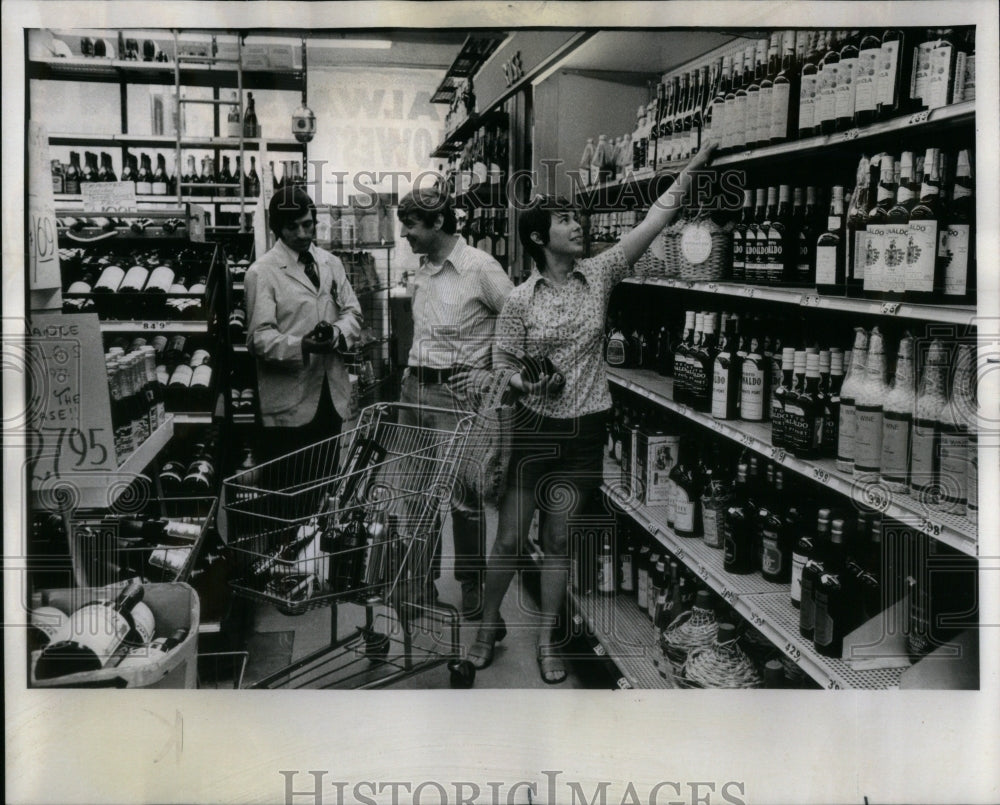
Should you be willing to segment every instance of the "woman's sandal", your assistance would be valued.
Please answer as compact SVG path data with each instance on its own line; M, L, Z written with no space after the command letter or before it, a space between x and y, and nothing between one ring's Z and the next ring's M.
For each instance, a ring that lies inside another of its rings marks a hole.
M500 619L497 625L493 627L480 626L476 638L470 646L467 655L467 660L478 670L485 669L492 663L495 649L495 644L503 640L507 634L507 629L504 621Z
M537 659L542 681L547 684L553 685L562 683L567 677L567 670L563 659L554 646L540 643L537 647Z

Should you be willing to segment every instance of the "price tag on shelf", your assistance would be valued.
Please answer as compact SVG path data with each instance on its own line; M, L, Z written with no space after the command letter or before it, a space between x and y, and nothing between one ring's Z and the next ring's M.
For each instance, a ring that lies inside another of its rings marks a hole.
M783 649L785 654L790 657L793 661L798 662L801 658L801 651L794 644L787 640Z
M819 307L821 303L821 297L817 295L806 294L801 296L799 304L806 307Z
M863 497L865 502L868 506L881 512L885 512L888 508L891 500L891 496L887 489L874 485L867 485L863 491Z
M830 475L827 471L817 467L813 467L813 478L823 484L829 483L830 479Z
M171 325L171 323L166 321L141 321L141 329L146 330L167 330Z
M621 676L617 681L617 685L619 689L625 690L634 689L634 687L629 680Z
M732 604L735 603L737 597L736 593L728 588L723 587L721 594L723 599L728 603Z
M901 306L899 302L886 302L881 305L880 311L881 315L896 315L898 312Z
M26 146L28 157L27 192L28 221L27 240L25 247L28 259L28 290L47 290L61 288L61 275L59 259L48 138L45 128L36 122L29 121ZM55 300L55 306L62 304Z
M607 651L601 643L597 643L594 647L594 651L595 655L603 657L607 655Z
M844 133L843 138L844 141L852 141L856 139L860 136L860 130L857 128L852 128Z
M841 690L842 686L835 680L831 678L827 680L827 686L826 684L827 689L834 690Z
M697 572L703 580L707 579L709 575L708 569L702 564L698 562L697 568Z
M705 290L710 293L716 293L718 290L718 284L713 282L706 283Z
M135 184L131 182L82 182L81 187L83 209L88 212L99 213L114 213L133 212L137 211Z
M765 619L759 613L755 611L751 611L750 615L750 619L753 625L757 627L762 627L765 623Z
M753 298L756 294L756 289L754 286L746 285L742 287L741 292L743 296L749 298Z
M678 546L674 552L676 556L679 560L683 560L686 556L684 549Z
M748 434L742 433L740 435L740 443L745 446L749 446L753 447L755 444L755 438Z
M71 487L74 473L93 474L117 469L117 460L110 411L110 402L99 321L95 314L36 314L32 319L26 346L23 371L28 380L27 426L29 435L29 472L33 489L63 482Z
M783 463L787 455L785 450L781 448L772 447L770 451L770 458L774 461L779 463Z
M940 523L926 517L921 519L920 527L923 532L928 535L934 537L938 537L941 535L943 528Z
M929 111L927 110L911 114L907 122L910 125L918 124L926 122L929 118Z

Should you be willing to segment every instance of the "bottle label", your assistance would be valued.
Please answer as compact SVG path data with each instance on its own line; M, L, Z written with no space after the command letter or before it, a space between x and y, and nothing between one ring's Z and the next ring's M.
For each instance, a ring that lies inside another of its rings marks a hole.
M736 114L735 97L725 99L723 106L723 127L720 133L720 143L723 148L730 148L733 143L733 129L735 125L735 116Z
M913 67L914 72L912 86L911 97L920 101L921 105L927 105L928 84L932 67L932 55L935 44L934 40L922 44L915 48L915 53Z
M923 422L915 421L912 431L911 446L910 481L913 488L921 489L936 484L937 479L936 454L938 443L938 437L937 430L933 422Z
M634 591L633 576L633 556L629 553L623 553L621 557L621 568L620 587L623 592L630 593Z
M150 642L153 638L155 634L155 617L148 605L141 601L136 603L131 612L132 620L136 634L135 641L138 645L144 645Z
M757 360L749 358L744 361L741 382L741 394L740 407L742 419L752 421L761 421L763 417L764 389L764 371Z
M882 452L883 413L880 406L868 406L856 405L856 427L854 465L856 470L862 472L879 472Z
M765 143L771 138L772 121L773 87L762 87L759 94L758 107L758 115L756 131L756 141Z
M897 73L900 49L900 42L896 40L882 43L879 52L878 65L875 80L875 98L878 106L894 107L897 84Z
M815 596L814 623L814 643L819 646L829 646L833 640L833 620L829 611L829 598L827 593L817 589Z
M967 500L968 464L968 436L963 432L950 432L941 433L940 442L940 483L942 494L946 501L964 506Z
M738 228L733 231L732 248L732 259L734 272L737 272L745 268L745 238Z
M784 561L784 555L779 546L777 533L764 530L762 537L762 569L763 573L774 576L780 575L783 569Z
M747 93L746 116L746 129L745 142L747 145L757 142L758 138L759 112L760 93L758 88L757 92Z
M928 109L935 109L947 105L949 101L948 96L953 76L954 66L952 62L953 52L952 44L940 43L930 53L930 67L926 83L926 92L924 96L924 102Z
M801 76L799 107L799 122L798 126L800 131L811 131L816 121L816 98L818 79L818 74Z
M702 507L703 537L704 541L709 547L718 548L723 547L724 541L724 536L719 509L708 507Z
M606 362L612 366L623 366L626 362L626 352L625 343L623 338L610 338L606 350Z
M836 119L853 119L855 111L856 91L856 82L859 58L841 59L839 64L836 91Z
M157 195L166 195L167 191L167 185L166 181L154 181L151 185L152 194Z
M879 66L880 48L870 48L860 52L854 74L855 91L854 108L855 112L871 112L875 110L877 105L876 91L877 77Z
M693 533L696 529L697 502L692 500L686 491L678 485L674 487L677 489L674 504L674 527L676 531L684 533Z
M853 463L855 455L855 441L857 430L857 418L855 406L853 401L842 399L840 407L839 418L837 456L839 461Z
M711 414L714 418L725 419L727 414L727 406L729 394L729 375L728 366L731 358L729 353L720 353L713 365L713 381Z
M829 246L823 245L817 246L816 255L816 280L817 284L827 284L831 285L836 283L837 263L837 250L836 246Z
M806 556L793 551L792 556L791 588L790 593L792 602L801 601L801 585L802 573L806 560Z
M911 415L897 412L884 412L883 417L882 452L881 457L881 475L884 480L897 483L906 483L910 464L910 443L912 419Z
M867 250L868 235L867 230L856 230L854 234L854 244L853 279L857 281L864 281L866 274Z
M953 224L942 229L938 251L942 260L944 276L944 295L963 296L967 293L967 273L969 256L970 228L969 224Z
M885 290L883 283L883 277L885 270L883 255L885 246L885 234L886 224L868 224L867 232L865 260L864 290L879 292Z
M956 56L955 79L955 86L953 94L953 103L975 100L975 54L967 54L960 52Z
M816 118L814 125L834 120L836 116L837 87L839 72L839 63L823 65L820 75L820 86L816 111Z
M96 603L79 608L70 616L66 629L66 637L91 650L103 665L113 655L129 633L130 627L126 618L109 603ZM62 639L61 635L55 639Z
M604 594L613 593L615 590L615 579L612 562L612 556L609 554L600 554L597 571L597 587L599 592Z
M881 290L884 292L901 293L905 291L907 286L907 258L909 242L909 228L907 224L891 223L884 226L884 235L882 239L882 271Z
M934 220L911 220L908 227L908 239L905 290L931 293L934 289L935 267L938 246L938 222Z
M732 124L732 147L741 148L747 143L747 95L736 95Z
M798 238L798 254L797 273L800 279L808 277L812 263L811 256L812 246L814 242L807 238L804 232L800 231Z
M147 181L136 181L136 195L152 195L152 184Z
M814 608L813 583L803 571L801 584L800 603L800 630L808 632L813 630L815 622L814 616L815 612Z
M773 141L785 138L787 133L790 92L790 82L775 83L771 92L771 105L769 139Z
M120 268L116 266L108 266L101 274L95 288L104 288L113 291L117 291L125 276L125 272Z

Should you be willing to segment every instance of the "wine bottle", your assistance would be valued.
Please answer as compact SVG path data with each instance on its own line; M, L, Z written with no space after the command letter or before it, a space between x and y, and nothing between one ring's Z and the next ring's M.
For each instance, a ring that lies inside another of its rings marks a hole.
M80 188L81 174L79 160L79 153L71 151L69 164L66 169L64 183L64 189L67 194L78 194L81 192Z
M971 225L975 218L969 150L961 150L958 155L956 173L950 204L945 217L946 221L940 228L938 254L941 281L940 296L946 303L975 303L975 262L969 258L974 240L971 235Z
M799 65L796 54L796 31L786 30L783 37L781 68L774 77L771 95L770 128L767 140L772 144L783 142L794 138L798 132L799 92Z
M83 182L96 182L98 178L97 155L92 152L86 151L85 156L84 169L82 179Z
M737 466L737 474L732 495L732 502L725 512L724 531L724 549L723 568L729 573L745 575L753 572L754 566L753 553L757 506L755 501L751 498L748 483L748 463L741 461Z
M929 111L952 104L958 50L955 29L951 28L938 29L937 37L930 52L930 67L923 96L924 105Z
M858 44L858 56L854 73L855 77L853 125L858 126L867 126L876 119L878 110L877 79L881 54L881 40L875 31L869 30L862 35Z
M950 396L947 403L940 410L937 421L940 443L939 485L941 492L938 503L940 508L950 514L964 517L967 508L968 494L969 431L977 426L973 416L975 409L976 362L974 347L970 344L960 344L958 350L957 362Z
M743 145L747 148L754 148L758 146L758 128L760 109L760 98L761 84L766 75L767 68L769 39L759 39L756 44L756 49L754 59L754 71L746 91L746 128Z
M715 360L718 353L716 332L719 328L719 313L705 312L703 316L703 333L701 343L690 358L692 371L691 390L691 405L697 411L709 413L712 408L713 385Z
M118 293L137 293L142 291L149 277L149 271L145 266L139 265L133 265L125 274L117 289Z
M740 417L746 421L762 421L766 420L765 400L769 397L770 366L766 365L762 353L762 334L757 330L752 330L749 335L749 350L742 364L740 403Z
M764 579L777 583L788 583L791 577L792 532L780 510L784 493L784 472L777 470L774 476L774 489L776 505L760 508L759 519L761 531L762 553L761 575ZM788 513L797 518L796 509L790 509Z
M162 154L157 154L156 159L157 166L151 181L151 193L154 195L166 195L168 191L168 177L166 169L165 156Z
M111 156L106 152L101 152L100 157L100 168L97 180L103 182L113 182L117 181L111 160Z
M893 387L886 396L883 408L883 427L880 475L882 482L890 492L909 495L910 449L911 445L913 412L915 401L913 366L913 338L907 334L900 341Z
M882 453L883 405L888 391L885 379L885 359L883 337L877 326L870 333L864 380L855 393L856 427L853 469L854 477L864 480L873 480L878 478Z
M890 29L883 32L876 78L876 90L877 118L883 120L910 112L914 107L911 78L914 65L914 55L917 51L912 33L913 29Z
M745 265L744 280L749 284L763 284L766 280L766 257L767 231L765 225L767 218L766 188L757 188L756 193L756 200L753 220L747 228L745 236Z
M236 91L232 91L230 95L231 102L227 116L226 133L226 137L237 139L242 135L242 126L239 102Z
M932 55L937 43L938 29L928 29L925 35L914 50L913 58L911 88L911 103L914 110L926 109L928 105L927 98L930 80L934 64Z
M152 175L150 158L148 154L144 153L140 155L140 167L136 177L136 195L152 195Z
M896 195L896 203L885 213L885 222L881 229L881 246L882 258L880 264L882 270L881 293L880 298L888 300L898 300L903 298L907 283L907 261L910 211L917 202L914 175L913 156L911 152L903 152L899 164L900 177ZM933 247L931 251L932 282L933 280Z
M815 272L817 293L843 296L846 292L846 283L844 270L845 264L844 201L844 187L837 185L833 189L826 230L816 241L816 264Z
M248 92L248 99L243 121L243 137L248 138L256 138L260 136L259 126L254 102L253 92Z
M865 268L863 286L864 295L871 298L880 298L886 286L886 234L888 211L892 207L896 192L894 181L894 157L885 154L879 156L880 177L875 205L869 210L866 220L867 239Z
M694 454L694 443L690 438L682 436L680 443L678 460L669 475L675 486L674 519L673 529L676 534L683 537L695 537L701 535L701 499L704 481Z
M765 73L761 80L758 98L758 110L755 131L755 142L758 147L762 147L770 143L772 128L773 100L774 84L781 69L784 44L785 32L774 32L770 37L765 68Z
M694 333L696 321L696 313L688 310L685 315L684 335L675 350L673 362L674 370L672 393L672 398L676 403L687 404L687 384L688 380L687 363L687 353L693 347Z
M829 383L824 398L824 417L822 443L820 453L822 457L835 459L837 455L841 395L841 391L844 379L844 355L842 350L838 348L832 348L829 352L830 370ZM821 352L821 365L823 353Z
M818 89L813 131L813 135L830 134L836 130L837 112L837 90L840 72L840 51L838 34L831 31L827 41L827 49L819 66Z
M720 144L721 151L727 153L735 149L736 130L740 123L737 119L737 107L736 100L737 92L741 89L744 70L744 53L736 53L733 57L731 75L724 101L724 120L725 126L721 133Z
M815 590L824 571L824 565L830 542L830 532L831 510L826 508L818 510L816 531L812 546L812 555L804 564L801 573L800 584L799 631L801 636L811 640L814 636L815 620Z
M108 265L103 269L93 290L94 293L112 293L117 292L124 279L125 275L124 269L116 265Z
M738 343L738 317L732 316L725 319L723 338L713 364L712 400L711 413L714 418L728 420L737 418L740 387L742 375L741 364L736 355Z
M786 347L782 350L781 365L781 382L774 384L772 389L770 418L771 422L771 444L775 447L784 447L788 446L784 420L786 399L793 393L793 382L796 366L796 351L790 347ZM802 370L804 373L805 367L803 362Z
M798 138L811 137L818 119L818 95L820 88L820 70L819 63L824 46L823 34L818 32L812 35L805 61L802 67L800 78L800 89L798 101Z
M853 30L842 44L839 55L839 61L837 81L835 92L835 129L842 132L852 127L855 122L855 111L861 35L860 30Z
M768 284L779 285L791 281L792 275L790 260L794 255L794 250L790 245L796 242L792 239L792 229L790 199L790 185L783 184L778 187L777 202L768 217L766 256L766 274Z
M939 225L942 215L940 196L938 161L938 148L928 148L924 155L922 181L919 192L919 199L912 199L908 218L907 257L905 267L905 297L910 301L930 303L936 300L935 290L942 287L938 262Z
M865 271L867 255L867 215L874 202L870 194L873 185L869 182L873 166L864 155L858 163L855 186L847 212L846 239L846 292L849 297L859 297L863 295Z
M817 352L808 352L805 356L805 381L802 391L794 396L790 395L785 406L785 424L788 446L796 456L810 459L819 456L821 447L824 421L824 406L820 395L819 356Z
M256 167L256 156L250 155L250 168L247 177L247 183L246 183L248 195L252 197L256 197L260 195L260 179Z
M850 362L840 395L839 417L836 466L840 471L853 472L856 446L857 424L856 398L861 389L865 376L868 346L868 333L862 328L856 328L854 344Z
M910 487L912 492L924 502L932 504L936 502L939 488L939 452L940 438L939 423L942 410L947 405L945 373L946 357L941 341L933 340L929 347L915 403L912 436L910 472Z
M91 601L76 610L70 617L64 632L46 646L39 657L35 669L36 679L45 680L65 675L99 670L104 667L126 641L145 643L152 639L155 624L143 614L136 618L135 610L141 602L145 591L142 582L133 578L114 599Z
M814 618L813 641L815 650L822 655L839 659L843 650L843 638L855 625L849 617L851 609L847 594L849 587L845 573L844 521L838 518L833 520L830 527L830 539L825 558L823 572L814 582Z
M742 215L740 220L733 229L732 238L732 260L731 277L734 282L743 282L746 277L746 247L748 236L748 231L753 221L753 190L745 188Z

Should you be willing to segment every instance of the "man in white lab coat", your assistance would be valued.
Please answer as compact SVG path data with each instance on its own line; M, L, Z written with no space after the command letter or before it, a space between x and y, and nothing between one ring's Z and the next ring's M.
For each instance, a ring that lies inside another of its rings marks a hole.
M342 353L356 344L361 326L361 308L340 259L315 245L316 207L303 189L288 185L275 193L269 205L269 226L278 239L274 246L251 266L244 278L248 321L247 347L257 360L259 398L264 429L264 454L269 459L339 434L349 410L350 384Z

